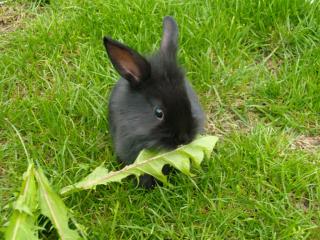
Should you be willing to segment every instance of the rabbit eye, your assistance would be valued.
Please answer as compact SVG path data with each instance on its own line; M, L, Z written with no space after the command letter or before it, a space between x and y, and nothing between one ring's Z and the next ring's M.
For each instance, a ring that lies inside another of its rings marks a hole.
M155 116L160 120L162 120L164 116L164 114L161 108L160 107L156 107L154 111Z

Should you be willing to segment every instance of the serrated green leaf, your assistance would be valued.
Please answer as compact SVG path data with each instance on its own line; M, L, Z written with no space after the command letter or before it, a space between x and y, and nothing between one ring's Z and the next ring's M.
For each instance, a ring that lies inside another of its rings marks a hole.
M69 192L85 189L91 189L101 184L107 184L111 182L118 182L130 175L134 175L139 176L146 173L153 176L164 183L167 183L167 177L162 172L163 165L169 164L187 175L192 175L190 171L190 159L195 166L199 167L205 156L209 156L211 153L218 139L216 136L205 136L198 138L189 144L180 147L172 151L157 153L153 151L145 150L141 151L135 162L133 164L129 165L118 171L112 171L110 172L101 166L97 167L94 171L81 181L72 185L63 188L60 192L62 194L71 193Z
M100 166L96 168L93 172L83 179L82 182L93 182L101 176L103 176L108 175L109 171L101 165ZM75 185L69 185L71 186L64 187L62 190L65 192L69 192L74 191L76 190ZM62 192L61 190L60 194ZM93 187L94 189L94 186Z
M20 240L28 239L33 240L38 238L36 234L36 228L35 224L36 218L33 213L37 206L37 196L36 185L34 175L34 168L33 164L30 164L27 171L23 174L23 181L21 191L16 202L15 201L13 213L10 219L8 227L6 231L5 238L7 240Z
M67 208L62 200L52 189L47 179L40 168L35 173L36 178L39 186L39 200L41 212L44 215L48 217L56 229L59 235L62 240L68 240L81 239L77 232L77 231L70 229L68 225L68 220L69 220Z

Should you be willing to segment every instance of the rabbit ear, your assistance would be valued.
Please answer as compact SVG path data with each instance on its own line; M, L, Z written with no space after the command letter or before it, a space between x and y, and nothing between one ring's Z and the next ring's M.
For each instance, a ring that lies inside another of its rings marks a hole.
M166 16L163 20L163 32L160 50L163 54L171 56L175 58L176 56L178 45L178 28L177 24L173 18L169 16Z
M145 58L138 53L126 46L108 37L104 37L103 41L108 55L113 65L122 77L129 81L132 86L137 86L143 81L149 77L150 73L150 65Z

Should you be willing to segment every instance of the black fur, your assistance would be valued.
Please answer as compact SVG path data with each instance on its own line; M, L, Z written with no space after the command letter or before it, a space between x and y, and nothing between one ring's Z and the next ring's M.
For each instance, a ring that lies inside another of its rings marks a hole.
M178 28L172 17L165 17L163 25L164 27L163 36L159 52L147 59L141 56L140 54L118 42L105 37L104 42L109 57L115 67L122 77L115 86L111 94L109 104L109 121L111 134L115 145L117 155L120 161L126 165L133 163L140 151L145 148L160 149L173 149L182 144L186 144L192 141L197 133L203 131L204 121L204 114L200 106L197 98L189 83L185 78L184 72L178 65L176 59L177 47ZM140 179L140 184L146 187L154 186L155 180L150 176L146 175ZM155 116L154 111L155 107L160 107L164 113L164 117L161 121Z

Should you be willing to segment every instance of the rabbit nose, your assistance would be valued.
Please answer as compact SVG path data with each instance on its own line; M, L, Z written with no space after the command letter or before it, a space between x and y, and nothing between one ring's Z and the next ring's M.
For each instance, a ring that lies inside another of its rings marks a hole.
M182 144L186 144L190 142L190 139L188 135L186 134L180 134L178 138L179 143Z

